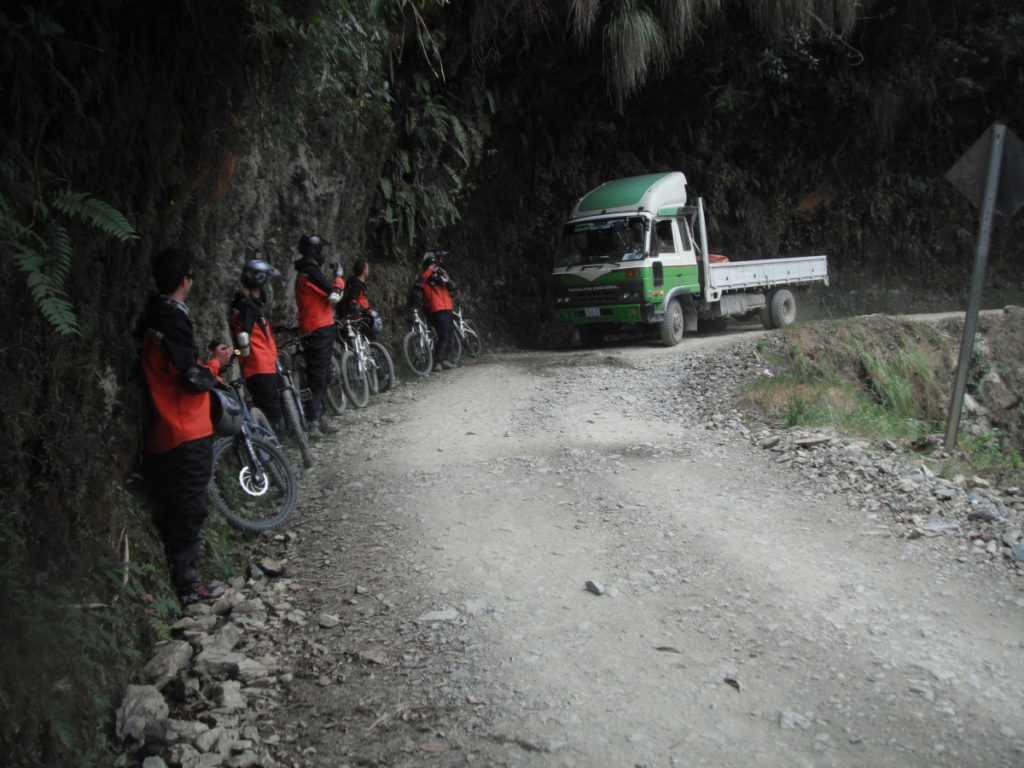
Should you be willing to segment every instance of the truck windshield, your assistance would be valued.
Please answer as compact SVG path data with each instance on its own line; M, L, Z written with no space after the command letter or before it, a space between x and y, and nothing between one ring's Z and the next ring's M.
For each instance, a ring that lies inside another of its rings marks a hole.
M570 222L565 226L556 256L556 266L564 267L643 259L647 234L643 217L630 217L586 222Z

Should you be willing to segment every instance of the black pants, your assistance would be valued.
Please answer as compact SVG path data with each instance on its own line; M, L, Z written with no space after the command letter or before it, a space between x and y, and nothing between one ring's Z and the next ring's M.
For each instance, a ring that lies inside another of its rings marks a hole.
M169 563L175 588L180 592L198 580L197 565L201 547L201 531L207 515L207 488L212 472L213 436L182 443L167 453L147 456L148 476L151 488L156 495L158 506L155 521L162 538Z
M336 332L333 324L315 330L303 340L303 347L305 355L308 384L311 393L313 414L313 422L318 421L323 414L326 394L330 371L331 359Z
M452 337L454 333L454 316L452 310L441 310L430 314L430 320L438 336L435 354L435 364L451 359Z
M251 395L254 406L260 409L267 417L275 431L279 431L282 425L282 415L280 401L281 378L277 373L267 373L265 374L255 374L246 378L246 387Z

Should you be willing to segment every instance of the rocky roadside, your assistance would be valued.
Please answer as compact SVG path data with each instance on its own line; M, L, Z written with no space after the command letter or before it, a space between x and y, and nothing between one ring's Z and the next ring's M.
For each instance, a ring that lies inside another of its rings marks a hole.
M224 585L216 602L191 606L172 628L173 639L159 646L143 671L146 684L130 687L117 713L117 736L123 747L118 767L221 766L232 768L325 765L312 735L339 728L364 745L338 764L395 764L396 753L410 761L445 749L459 731L488 733L489 706L442 682L458 675L451 660L468 641L452 618L416 605L414 589L403 604L382 598L377 584L400 578L378 559L386 529L365 518L346 520L345 584L316 584L292 576L289 563L319 561L325 567L338 549L320 538L332 535L324 523L333 511L325 478L312 476L302 490L308 501L304 522L259 538L247 574ZM853 439L826 430L776 429L753 423L735 408L737 390L750 376L763 375L764 365L753 341L739 340L707 352L635 360L613 350L599 356L575 355L551 365L553 381L538 398L538 406L557 407L559 391L581 396L607 389L625 393L640 378L646 382L643 401L670 421L687 411L695 421L693 450L712 450L719 441L746 441L764 451L791 480L792 493L843 496L852 515L874 522L880 535L933 539L937 552L983 570L1024 574L1024 497L1018 487L994 487L982 478L941 478L925 464L947 460L937 446L924 455L915 447ZM413 384L388 396L377 408L348 414L360 426L386 426L389 411L415 399ZM535 752L557 750L557 745L517 743L513 734L489 734L496 748ZM358 464L360 448L352 445L333 458ZM529 430L544 408L523 414L517 428ZM331 692L343 687L348 710L329 704ZM383 638L400 638L405 651L397 656ZM593 368L594 376L565 373L564 366ZM396 724L388 746L376 737ZM360 492L362 480L348 480L347 490Z

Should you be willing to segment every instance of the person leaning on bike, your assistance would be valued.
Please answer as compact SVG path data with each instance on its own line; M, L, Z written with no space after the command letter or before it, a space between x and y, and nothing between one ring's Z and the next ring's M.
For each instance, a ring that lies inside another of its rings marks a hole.
M204 363L200 361L186 299L194 283L191 256L183 251L169 249L160 252L153 261L153 273L159 294L151 297L144 312L142 327L145 331L141 356L152 412L146 431L146 473L159 504L156 520L170 566L172 582L182 606L213 596L211 590L199 583L198 562L201 551L201 531L208 512L206 492L212 470L214 424L211 415L211 390L217 382L217 375L231 358L232 349L223 343L216 347L210 360Z
M298 250L302 257L293 263L296 271L295 294L299 312L299 333L308 335L303 341L309 386L312 398L312 426L324 433L332 433L338 430L328 422L324 407L330 371L332 350L335 337L334 307L340 300L345 286L341 267L336 264L331 265L332 279L325 278L320 268L323 261L323 246L330 244L315 235L302 235L298 244Z
M360 322L362 332L370 341L378 341L382 328L382 322L377 312L370 307L366 287L366 283L370 273L370 268L367 260L357 260L354 265L349 279L346 284L342 307L348 319Z
M439 250L426 253L421 264L422 273L416 282L423 289L425 309L437 334L437 346L435 352L435 371L454 368L455 364L451 360L452 337L454 333L453 304L451 295L456 289L443 266L446 251Z
M254 405L266 415L275 434L283 434L283 420L280 403L280 377L277 371L278 350L271 326L264 313L265 289L272 278L281 275L278 270L263 260L250 260L243 265L240 278L241 288L233 297L231 305L231 324L236 346L241 357L242 372Z

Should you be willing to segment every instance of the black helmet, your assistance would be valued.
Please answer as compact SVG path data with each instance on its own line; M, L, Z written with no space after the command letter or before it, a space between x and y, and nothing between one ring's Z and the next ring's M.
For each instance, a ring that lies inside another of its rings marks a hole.
M241 274L241 281L242 285L248 288L265 288L273 277L277 277L281 274L278 270L268 263L262 260L250 260L244 264Z
M448 253L446 250L435 250L426 252L420 267L424 269L431 264L443 264L444 258Z
M219 436L226 437L234 436L241 431L244 419L241 401L230 392L219 387L214 387L210 392L210 411L215 433Z
M322 247L331 244L322 239L317 234L311 235L303 235L298 242L298 252L305 257L313 259L317 263L322 262Z

